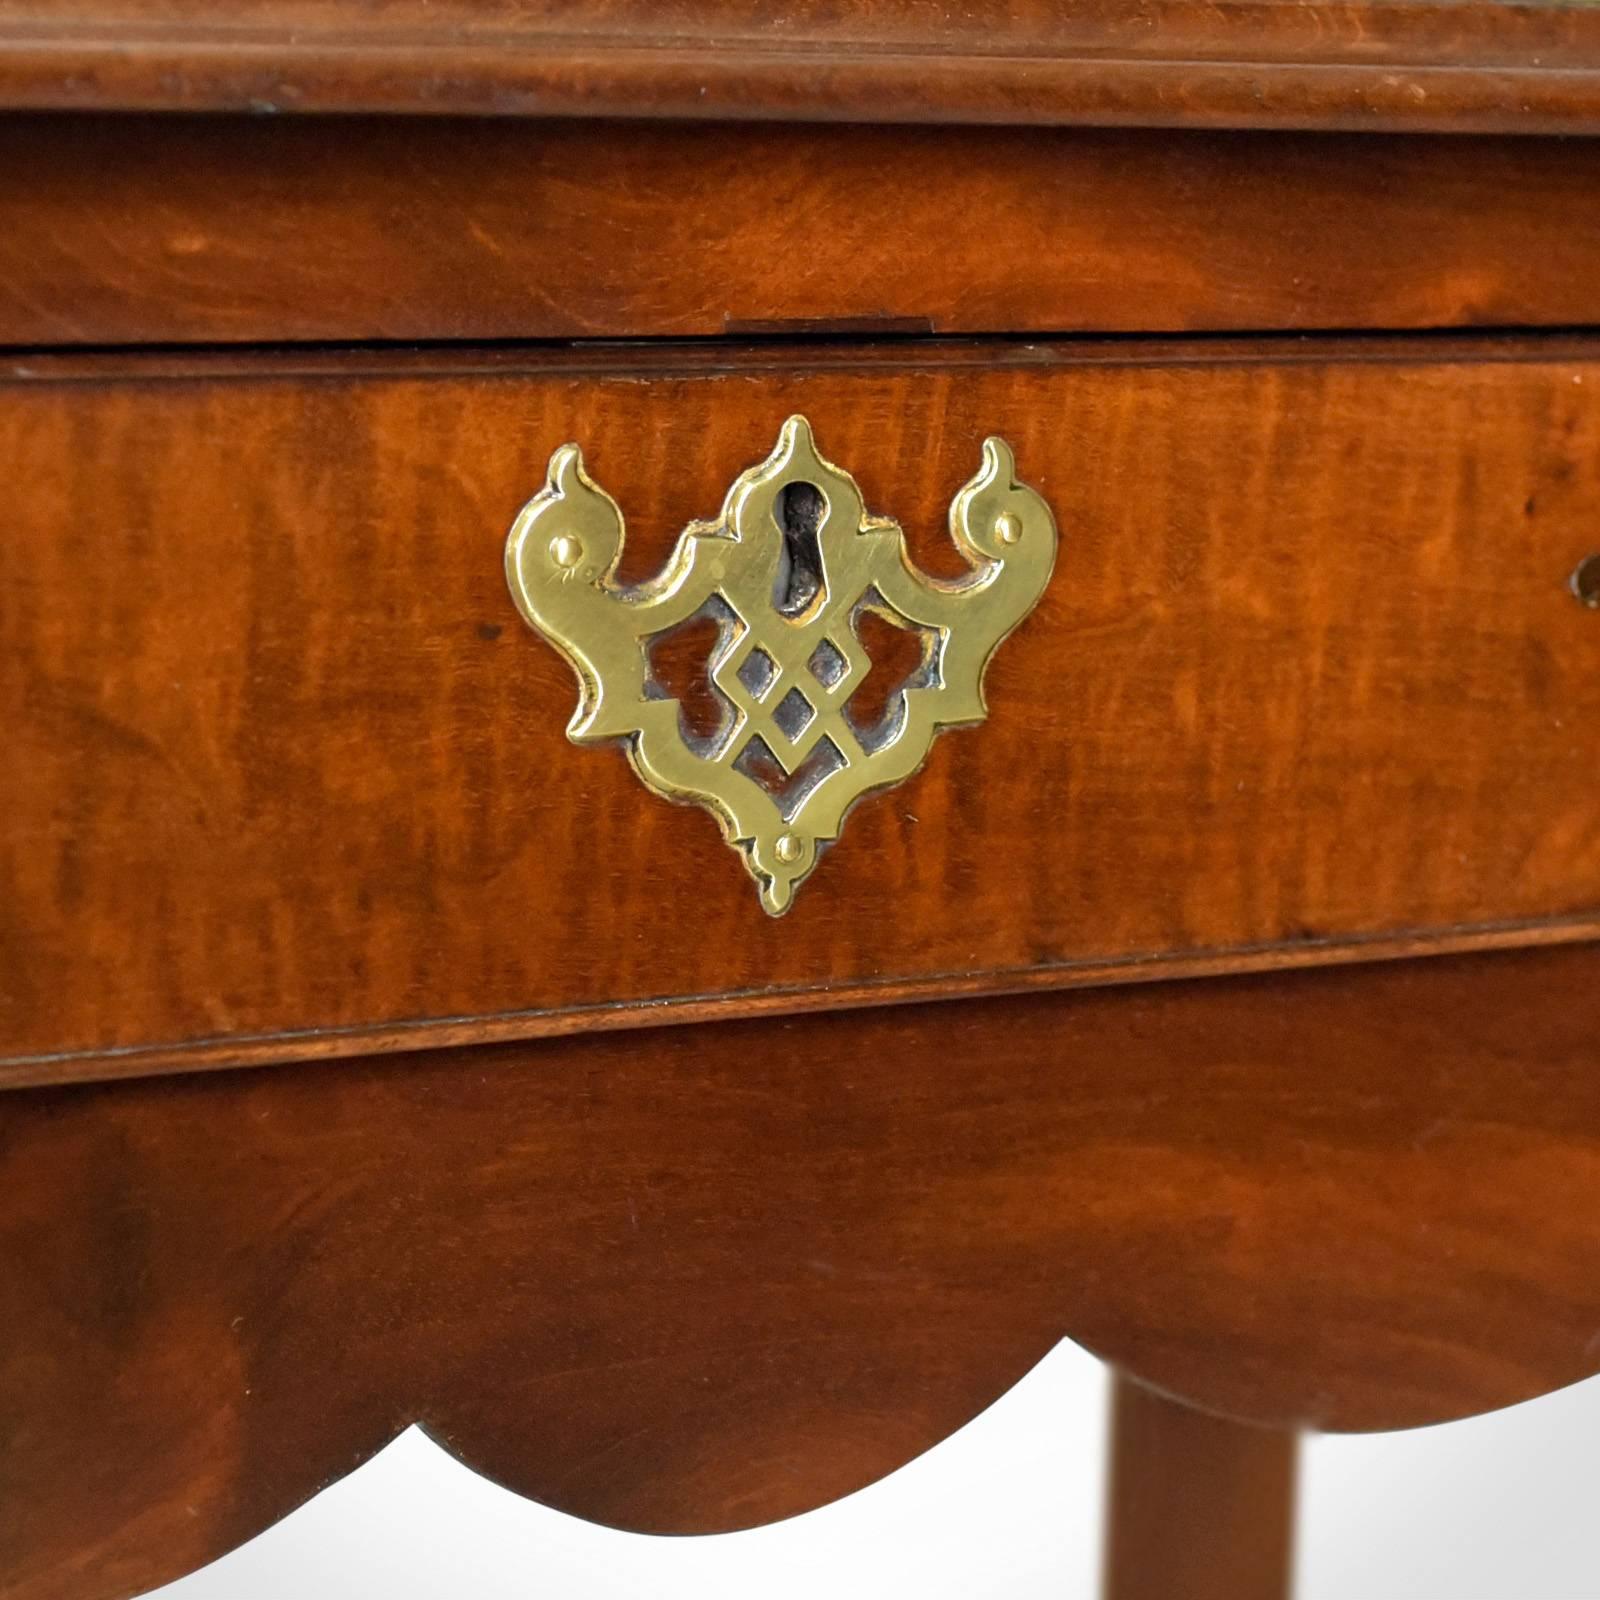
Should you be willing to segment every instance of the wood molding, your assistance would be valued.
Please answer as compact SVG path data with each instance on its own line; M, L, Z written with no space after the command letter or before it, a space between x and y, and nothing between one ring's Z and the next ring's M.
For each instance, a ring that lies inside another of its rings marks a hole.
M1584 132L1600 126L1600 19L1590 6L1397 0L1335 0L1319 3L1100 0L1082 5L994 0L936 12L907 0L859 0L795 8L758 0L687 0L666 11L643 0L579 0L538 17L506 0L401 0L362 10L321 0L261 0L228 8L225 19L195 1L71 0L41 19L36 8L11 0L0 9L0 106L18 109L371 112L926 122L992 122L1167 126Z
M142 1046L0 1057L0 1090L217 1071L572 1037L620 1031L796 1016L950 1000L967 1000L1278 972L1600 943L1600 918L1583 918L1331 942L1303 941L1189 957L1154 955L1141 959L932 976L924 979L776 988L717 997L685 995L649 1001L458 1017L423 1018L398 1024L280 1031L258 1036L224 1036Z

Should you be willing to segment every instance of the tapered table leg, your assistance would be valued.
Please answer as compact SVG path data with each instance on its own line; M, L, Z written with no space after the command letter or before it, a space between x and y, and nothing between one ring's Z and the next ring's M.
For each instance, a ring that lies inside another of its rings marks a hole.
M1176 1403L1119 1375L1114 1379L1103 1589L1104 1600L1287 1600L1291 1587L1297 1440L1293 1434L1252 1427L1212 1417Z

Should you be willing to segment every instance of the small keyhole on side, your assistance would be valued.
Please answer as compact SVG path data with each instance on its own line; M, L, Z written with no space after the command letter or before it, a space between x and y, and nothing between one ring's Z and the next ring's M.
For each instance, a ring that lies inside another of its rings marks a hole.
M1576 568L1569 581L1572 592L1581 603L1592 609L1600 609L1600 553L1588 555Z
M784 539L774 589L774 606L784 616L796 616L809 606L824 586L818 533L827 509L825 497L815 485L802 481L785 485L776 498L774 510Z

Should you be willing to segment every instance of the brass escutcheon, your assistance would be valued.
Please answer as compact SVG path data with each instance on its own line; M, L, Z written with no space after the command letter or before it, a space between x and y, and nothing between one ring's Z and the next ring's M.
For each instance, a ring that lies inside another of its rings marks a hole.
M624 741L636 774L658 795L711 810L759 885L761 904L773 916L784 912L857 801L916 772L940 729L984 720L983 674L996 647L1031 611L1051 575L1058 541L1054 518L1041 496L1015 479L1012 449L998 437L984 440L980 471L956 494L949 512L950 535L972 570L955 580L931 579L913 564L898 523L867 514L855 480L818 454L808 420L797 414L784 422L771 456L736 479L716 520L687 527L662 572L636 587L615 583L625 534L621 509L585 472L579 446L565 443L551 457L546 485L520 510L508 535L505 558L509 588L524 619L566 657L579 677L579 703L566 732L573 742ZM708 671L727 713L715 736L697 739L650 672L650 642L706 615L720 624ZM846 706L871 665L855 625L865 610L919 634L922 660L871 730L853 724ZM806 515L795 516L789 491L797 485Z

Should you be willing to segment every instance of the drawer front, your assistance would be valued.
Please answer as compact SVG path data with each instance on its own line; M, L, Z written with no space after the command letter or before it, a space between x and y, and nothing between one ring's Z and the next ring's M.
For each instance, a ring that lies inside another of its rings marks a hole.
M1600 933L1600 612L1579 603L1571 578L1600 542L1600 350L1533 342L1519 347L1394 346L805 350L339 360L33 363L0 386L0 442L14 467L5 525L0 670L9 746L0 836L0 1050L11 1082L563 1030L753 1005L798 1006ZM569 744L573 673L517 616L501 564L507 527L569 439L628 518L623 577L647 577L797 411L933 573L960 570L944 529L948 505L995 433L1056 514L1061 552L1042 600L989 666L987 723L938 738L923 771L860 805L785 917L769 918L711 817L648 794L617 750Z

